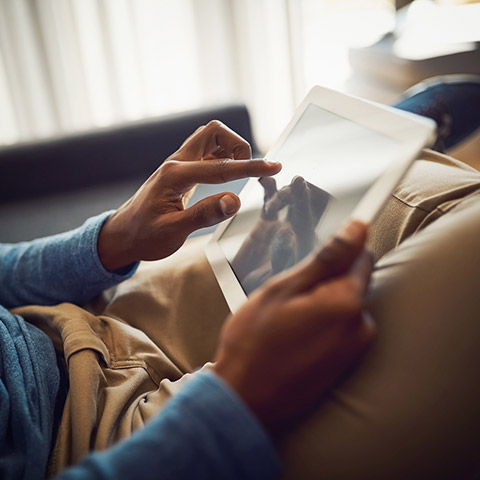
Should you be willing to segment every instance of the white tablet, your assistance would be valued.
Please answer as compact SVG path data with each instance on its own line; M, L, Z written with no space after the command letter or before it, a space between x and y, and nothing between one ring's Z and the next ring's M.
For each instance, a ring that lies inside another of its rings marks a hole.
M275 177L249 180L239 194L242 204L240 212L217 228L206 248L206 254L232 313L241 306L249 294L274 275L292 266L326 241L348 217L371 223L397 184L424 147L433 144L436 126L432 120L317 86L312 89L296 111L292 119L266 155L266 159L281 161L283 168Z

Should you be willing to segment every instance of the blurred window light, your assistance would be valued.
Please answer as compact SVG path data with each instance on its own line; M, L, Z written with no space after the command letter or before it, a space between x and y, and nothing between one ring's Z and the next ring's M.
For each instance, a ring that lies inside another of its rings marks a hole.
M462 4L458 2L435 2L431 0L417 0L409 6L402 28L394 45L394 54L406 59L419 60L476 49L476 42L480 41L480 3Z
M6 80L3 84L10 94L10 105L13 105L18 128L18 137L23 136L27 137L49 135L55 130L55 114L51 107L51 93L48 87L48 82L46 72L44 68L41 49L38 43L38 36L35 27L35 20L29 7L27 0L19 0L14 2L0 2L0 40L2 60ZM17 110L16 105L20 105Z
M348 60L348 51L350 47L357 47L366 46L374 43L387 33L393 30L395 22L395 11L394 2L387 0L302 0L303 40L303 50L305 74L305 82L309 85L320 84L334 88L345 89L345 83L351 72Z
M112 75L115 80L114 84L117 115L128 120L134 120L142 117L146 109L146 97L144 91L141 87L141 80L138 38L132 16L133 14L129 0L104 0L104 16L105 28L104 28L106 47L109 56Z
M12 101L7 93L9 90L8 85L8 81L3 62L0 55L0 104L3 108L0 108L0 131L3 142L7 144L16 142L19 137L19 127Z
M1 0L0 5L0 99L6 99L0 121L9 127L0 129L0 144L88 129L194 108L202 105L238 100L246 103L250 111L256 138L261 149L265 150L277 136L308 89L316 83L342 89L350 73L348 47L369 44L394 27L394 2L387 0L56 0Z

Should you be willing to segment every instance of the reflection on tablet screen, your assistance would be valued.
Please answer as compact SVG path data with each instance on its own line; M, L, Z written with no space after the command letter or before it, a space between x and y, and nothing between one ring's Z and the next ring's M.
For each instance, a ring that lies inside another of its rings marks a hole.
M294 265L330 236L340 223L348 217L368 189L394 158L397 141L314 105L309 105L279 149L269 158L282 162L282 171L274 177L251 180L241 192L242 208L219 238L219 244L246 294L250 293L274 275ZM392 152L390 158L386 152Z

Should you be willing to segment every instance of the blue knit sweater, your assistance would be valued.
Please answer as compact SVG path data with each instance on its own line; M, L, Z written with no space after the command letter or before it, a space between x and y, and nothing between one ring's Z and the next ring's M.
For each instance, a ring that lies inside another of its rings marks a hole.
M52 424L59 377L53 345L45 334L16 315L12 315L7 309L26 304L49 305L65 301L81 303L133 274L135 265L120 274L107 272L100 263L97 253L98 234L109 212L88 220L82 227L70 232L30 242L0 245L0 306L0 347L0 479L40 479L44 477L52 440ZM266 434L238 397L214 373L202 373L196 375L154 420L128 440L105 452L92 454L77 466L64 472L61 478L90 479L94 478L111 479L149 478L164 479L265 479L274 478L280 473L278 459Z

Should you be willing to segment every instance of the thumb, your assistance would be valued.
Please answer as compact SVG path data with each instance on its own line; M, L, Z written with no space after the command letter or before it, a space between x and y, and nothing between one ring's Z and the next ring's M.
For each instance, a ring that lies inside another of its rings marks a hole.
M287 282L289 291L298 293L307 291L314 287L320 282L326 281L346 273L353 265L364 249L367 236L367 226L361 222L351 220L342 227L327 244L322 247L320 251L315 254L310 256L296 268L288 273L280 280Z
M239 210L241 202L239 198L232 193L220 193L201 200L196 203L182 212L181 220L182 226L187 235L198 229L214 225L234 215Z

